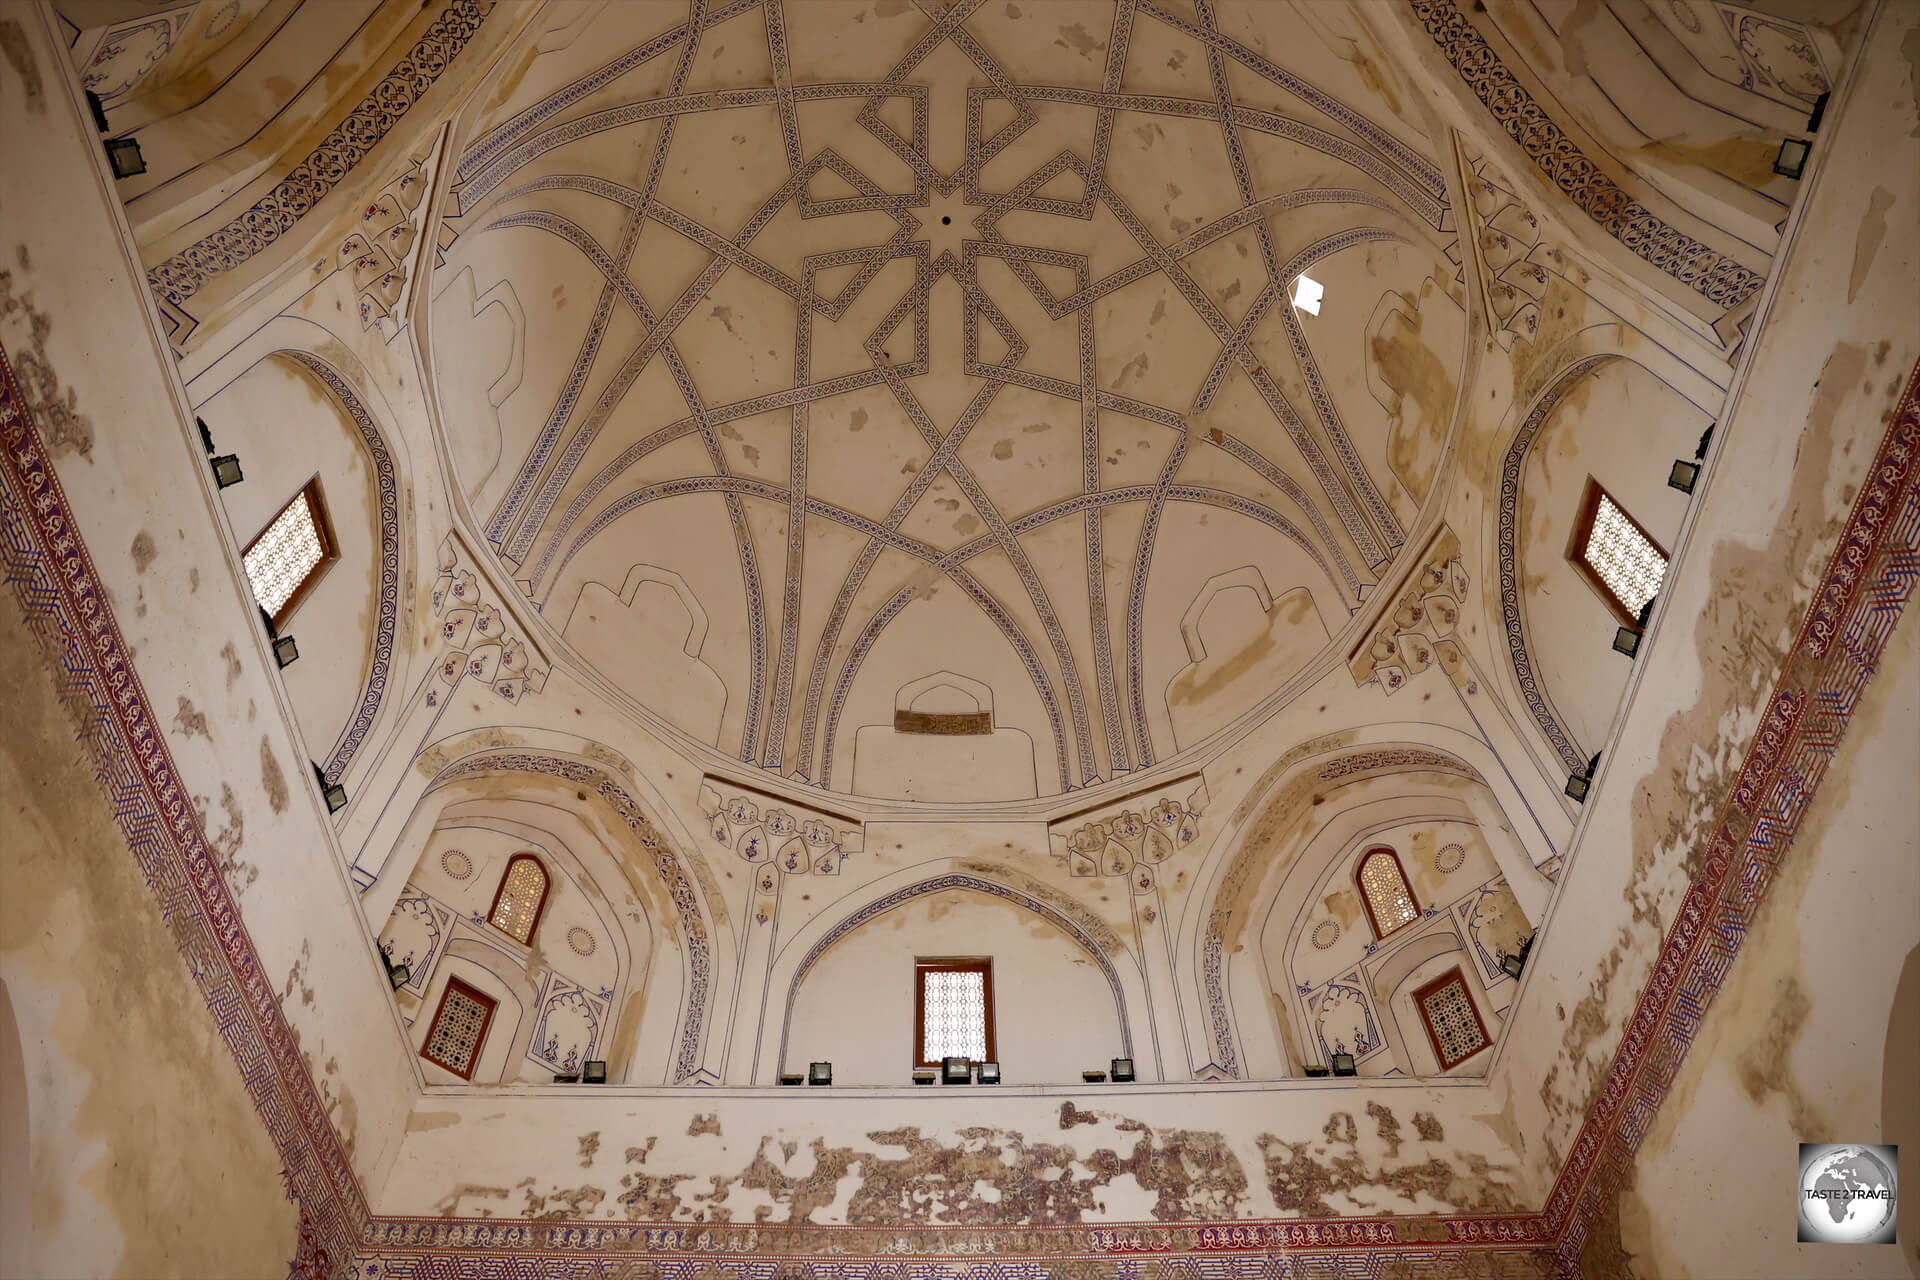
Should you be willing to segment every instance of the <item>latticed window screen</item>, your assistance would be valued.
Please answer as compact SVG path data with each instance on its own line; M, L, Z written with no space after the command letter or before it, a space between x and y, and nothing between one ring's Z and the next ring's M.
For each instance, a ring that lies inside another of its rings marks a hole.
M1381 849L1368 853L1361 863L1359 880L1377 936L1382 938L1418 918L1419 911L1398 861L1392 851Z
M522 944L529 943L541 912L548 887L548 876L538 859L529 854L517 854L510 860L489 917L489 923Z
M457 979L450 978L421 1052L423 1057L466 1079L470 1079L497 1002Z
M918 968L919 990L919 1063L933 1066L948 1057L965 1057L973 1062L994 1061L991 1009L991 979L989 965L982 963L923 964Z
M304 486L245 551L242 561L257 603L280 625L298 602L296 597L334 555L332 542L325 527L315 479Z
M1460 971L1455 969L1434 983L1422 988L1416 996L1434 1049L1442 1069L1449 1069L1487 1046L1490 1041L1474 1007Z
M1635 621L1647 603L1659 593L1669 561L1666 555L1608 493L1591 481L1580 527L1576 529L1575 556L1591 580L1604 591L1625 621Z

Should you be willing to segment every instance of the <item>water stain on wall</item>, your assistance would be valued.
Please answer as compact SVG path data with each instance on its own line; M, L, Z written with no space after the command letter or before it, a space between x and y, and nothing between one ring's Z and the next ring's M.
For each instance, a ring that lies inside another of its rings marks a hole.
M21 1011L27 990L46 1020L24 1024L31 1109L41 1117L28 1131L35 1179L29 1208L31 1236L40 1240L95 1234L122 1241L117 1265L124 1274L158 1277L281 1273L293 1252L297 1222L280 1176L281 1161L182 960L180 946L217 952L218 943L186 912L164 921L103 793L78 731L43 672L61 670L33 646L26 622L8 591L0 601L0 661L18 677L9 683L8 732L0 742L0 779L8 870L0 904L0 967ZM167 1152L169 1176L154 1177L154 1152ZM103 1269L114 1267L111 1246L103 1246Z

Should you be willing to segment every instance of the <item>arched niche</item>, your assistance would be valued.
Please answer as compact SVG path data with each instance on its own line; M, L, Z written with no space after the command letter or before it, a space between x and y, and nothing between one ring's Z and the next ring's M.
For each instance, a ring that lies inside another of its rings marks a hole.
M1390 825L1442 819L1479 828L1485 840L1506 840L1505 865L1531 869L1553 854L1525 802L1482 744L1435 726L1387 725L1353 732L1362 741L1336 746L1324 738L1284 754L1255 787L1243 809L1247 816L1217 840L1195 877L1201 889L1187 909L1180 928L1180 954L1191 957L1189 1041L1194 1058L1236 1079L1286 1075L1315 1060L1301 1018L1283 998L1286 1017L1274 1013L1275 979L1258 965L1240 962L1261 955L1263 927L1276 913L1288 921L1305 908L1317 887L1329 884L1336 858L1356 859L1369 832ZM1410 865L1417 899L1426 908L1434 891ZM1423 736L1425 743L1396 737L1396 732ZM1287 927L1304 930L1310 913ZM1485 762L1494 772L1478 769L1469 759ZM1288 944L1277 942L1274 950L1284 958Z
M900 909L926 898L954 894L992 928L958 936L976 938L955 955L990 955L977 938L999 936L1010 928L1047 941L1041 952L1068 960L1093 1004L1089 1026L1118 1036L1107 1050L1091 1043L1059 1046L1025 1060L1063 1073L1058 1079L1071 1083L1084 1069L1103 1068L1112 1056L1134 1056L1143 1080L1160 1074L1146 1028L1150 1025L1144 976L1138 962L1108 926L1079 905L1019 882L1019 877L996 878L989 869L971 864L968 869L928 875L924 867L909 868L864 885L799 929L772 958L768 989L779 1003L769 1002L768 1025L763 1026L752 1077L759 1083L773 1084L781 1070L802 1070L809 1059L798 1038L800 998L814 969L844 938L877 924L870 936L897 935L890 957L872 971L880 985L891 983L896 1005L903 1000L909 1026L895 1038L890 1018L873 1035L884 1083L904 1083L910 1071L905 1055L911 1039L913 957L936 955L912 934ZM1008 995L1031 1000L1032 974L1017 966L1003 976L996 967L995 984L1012 983ZM1022 1030L1011 1043L1002 1032L999 1050L1004 1058L1009 1044L1026 1045ZM1010 1067L1008 1080L1034 1081ZM1017 1017L1027 1019L1033 1006L1021 1004ZM866 949L865 944L842 954L854 957ZM829 993L835 984L830 980L815 991ZM1047 951L1069 943L1072 951ZM1113 1011L1113 1027L1106 1025L1107 1011ZM1070 1055L1077 1066L1062 1067ZM805 1043L817 1043L809 1029Z
M1611 651L1619 619L1575 567L1569 553L1589 479L1598 483L1671 557L1690 497L1666 484L1672 460L1692 457L1712 419L1639 362L1619 358L1602 360L1565 380L1528 446L1514 514L1515 553L1528 658L1575 741L1594 751L1603 746L1633 665Z
M529 1039L504 1078L542 1082L592 1057L608 1061L610 1078L655 1081L664 1075L681 976L671 959L656 974L654 928L647 903L627 885L618 850L607 850L588 826L549 799L529 800L488 796L448 803L442 810L378 938L391 964L407 964L410 980L397 990L404 1010L410 997L421 998L425 1017L433 1013L426 1000L445 959L466 944L499 955L535 983L523 1004L529 1015ZM512 863L530 856L548 878L545 901L529 943L523 944L491 924L489 914ZM651 1006L664 1010L628 1044L615 1043L615 1029L624 1010Z
M956 885L907 898L838 935L801 976L787 1016L785 1072L803 1071L811 1060L832 1060L837 1084L896 1085L911 1083L916 1000L915 958L980 957L991 961L996 1052L1006 1081L1023 1083L1068 1083L1122 1053L1120 1006L1101 969L1078 940L1046 916L1015 900Z
M473 861L474 907L483 937L485 913L507 859L518 849L544 850L592 908L594 918L570 919L565 894L550 903L535 940L552 981L543 980L538 1019L556 994L585 990L595 1007L597 1049L604 1049L611 1078L639 1083L676 1083L702 1077L722 974L732 970L724 913L707 874L689 873L690 864L633 799L627 781L596 762L542 751L483 749L448 760L443 753L431 784L420 787L362 904L379 931L406 900L416 868L439 868L451 848ZM612 988L587 987L601 973L568 959L567 931L576 926L594 933L597 945L619 935L620 974ZM524 966L530 948L518 948Z
M247 480L220 492L235 538L243 548L307 481L317 478L339 556L283 626L300 646L300 660L279 672L310 754L333 781L347 780L350 796L356 793L374 754L364 749L395 715L389 690L405 687L408 647L397 643L402 587L414 559L410 528L402 525L402 496L409 488L409 464L393 413L367 370L326 330L310 321L280 315L193 379L187 388L220 453L238 453Z
M1573 333L1536 364L1544 372L1508 413L1494 521L1489 522L1485 550L1497 572L1486 576L1487 605L1500 624L1506 660L1495 667L1541 744L1570 772L1579 772L1604 742L1631 664L1610 649L1617 622L1565 556L1589 474L1617 495L1670 554L1688 498L1664 485L1672 460L1692 458L1725 393L1695 371L1624 325L1609 322Z

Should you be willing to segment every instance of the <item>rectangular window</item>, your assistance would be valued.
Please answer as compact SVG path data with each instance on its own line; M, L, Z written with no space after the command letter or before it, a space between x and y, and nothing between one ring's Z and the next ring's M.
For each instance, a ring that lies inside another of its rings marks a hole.
M246 548L242 558L257 603L270 616L276 629L283 625L337 554L316 478L308 482Z
M916 1000L915 1063L922 1067L938 1067L946 1057L966 1057L970 1062L997 1061L994 1038L991 960L968 958L919 959L916 963Z
M1669 562L1668 556L1637 522L1591 477L1568 552L1571 561L1625 625L1638 627L1641 610L1660 591Z
M497 1001L458 979L450 977L420 1053L422 1057L469 1081L478 1060L487 1030L497 1006Z
M1461 970L1457 967L1417 990L1414 997L1441 1069L1447 1071L1487 1047L1491 1042L1468 990Z

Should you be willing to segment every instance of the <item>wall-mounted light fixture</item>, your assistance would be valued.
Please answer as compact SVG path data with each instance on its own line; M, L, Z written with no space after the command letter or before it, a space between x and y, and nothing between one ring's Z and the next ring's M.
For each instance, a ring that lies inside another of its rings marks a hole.
M996 1062L982 1062L979 1066L977 1074L977 1083L984 1085L998 1085L1001 1081L1000 1065Z
M218 489L224 489L242 482L244 477L237 454L228 454L211 458L211 465Z
M795 1073L783 1073L778 1078L780 1086L799 1086L805 1083L805 1074Z
M101 98L91 90L86 90L85 96L90 113L96 126L97 132L106 133L110 127Z
M1509 977L1518 980L1522 973L1534 941L1534 935L1529 935L1521 944L1517 954L1501 954L1501 967Z
M1129 1057L1112 1059L1110 1065L1110 1078L1115 1082L1135 1082L1134 1060Z
M1577 802L1585 803L1600 757L1597 752L1581 773L1570 775L1565 788L1565 794Z
M1807 126L1808 133L1817 132L1823 120L1824 114L1829 102L1830 93L1822 92L1816 100L1808 119Z
M1636 656L1642 633L1636 628L1622 625L1618 627L1612 645L1613 650L1630 657Z
M808 1075L808 1084L815 1086L830 1086L832 1082L832 1064L828 1062L813 1062L809 1064Z
M293 636L275 636L272 642L273 651L278 667L283 669L298 659L299 655L296 641Z
M110 138L105 140L104 145L114 177L119 180L146 173L146 167L138 141L131 138Z
M1084 1081L1088 1083L1101 1083L1106 1081L1107 1073L1102 1070L1083 1070L1082 1075Z
M411 981L410 965L405 964L389 965L388 972L391 985L396 990L403 988Z
M1329 1074L1329 1068L1323 1065L1309 1065L1304 1068L1304 1074L1311 1078L1326 1078Z
M1675 460L1672 465L1668 480L1669 486L1687 494L1692 493L1701 468L1698 463L1685 460Z
M971 1061L963 1056L956 1056L943 1059L942 1080L945 1085L966 1084L971 1083Z
M1803 139L1787 138L1782 141L1779 151L1773 164L1773 173L1798 180L1802 175L1810 152L1810 142Z
M930 1069L917 1069L912 1072L912 1081L917 1086L932 1086L938 1078L938 1072Z
M348 800L346 790L342 784L328 781L323 768L314 762L313 768L323 793L329 813L335 813L346 807Z
M1352 1077L1357 1075L1357 1068L1354 1055L1350 1053L1340 1052L1332 1055L1330 1060L1332 1075L1338 1077Z
M607 1063L603 1060L589 1060L583 1063L581 1077L583 1083L604 1085L607 1081Z
M553 1084L578 1084L581 1078L578 1073L555 1073L552 1078Z

